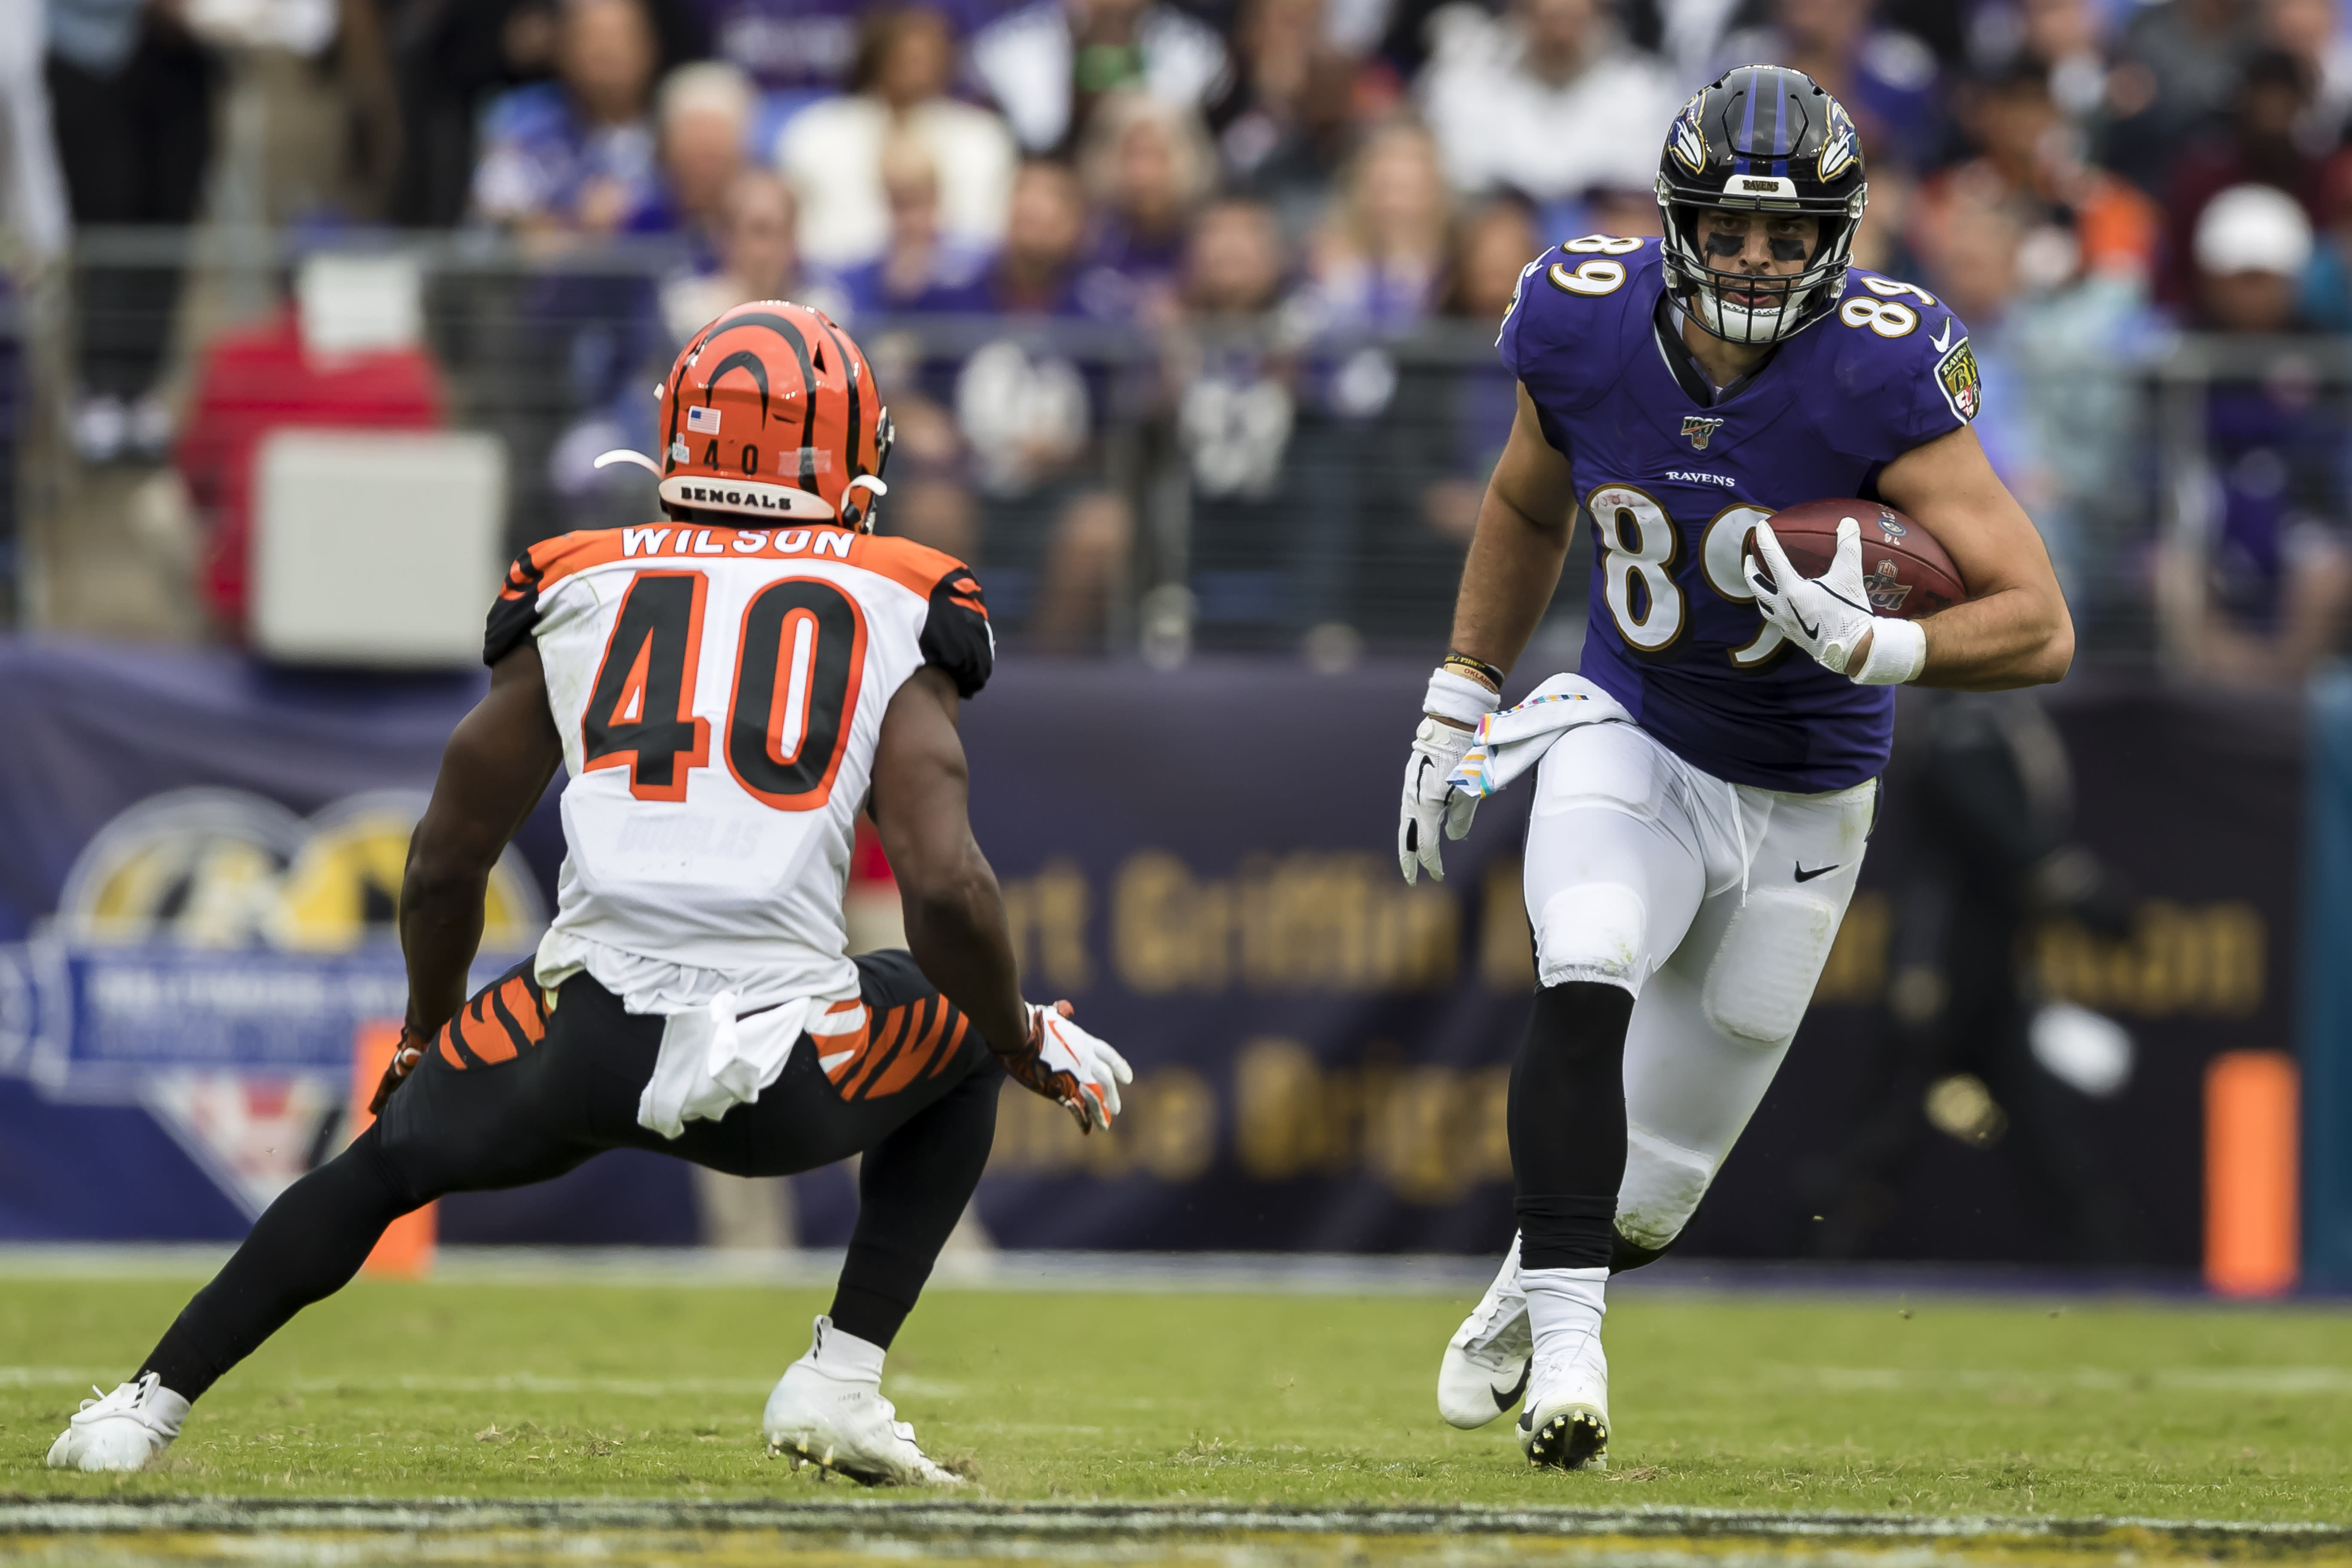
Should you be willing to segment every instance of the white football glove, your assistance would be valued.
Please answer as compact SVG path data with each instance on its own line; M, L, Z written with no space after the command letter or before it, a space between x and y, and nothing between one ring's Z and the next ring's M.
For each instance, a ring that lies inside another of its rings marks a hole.
M1895 684L1916 678L1925 662L1925 634L1913 623L1874 616L1863 575L1859 521L1850 517L1840 521L1835 552L1829 570L1817 580L1802 577L1789 560L1768 522L1759 522L1751 535L1754 552L1744 562L1744 575L1765 619L1826 668L1864 684ZM1865 662L1850 669L1853 650L1866 635L1872 636L1873 647Z
M1118 1086L1132 1082L1132 1068L1116 1050L1071 1021L1072 1005L1064 1000L1050 1006L1030 1005L1029 1034L1023 1051L999 1056L1008 1073L1025 1087L1069 1110L1084 1132L1108 1129L1122 1107Z
M1416 882L1419 870L1425 868L1433 879L1444 879L1439 837L1441 821L1445 837L1458 840L1469 832L1478 798L1454 788L1448 781L1475 741L1475 731L1426 715L1417 729L1404 776L1398 844L1401 870L1409 884Z

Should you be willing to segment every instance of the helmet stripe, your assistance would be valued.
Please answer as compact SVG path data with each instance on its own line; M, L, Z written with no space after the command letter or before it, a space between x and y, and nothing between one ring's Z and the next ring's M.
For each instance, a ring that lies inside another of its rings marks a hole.
M1754 147L1757 105L1757 90L1755 79L1751 77L1747 94L1745 121L1736 150L1740 154L1736 161L1737 172L1744 174L1751 172L1751 165L1748 155Z
M1775 71L1772 79L1775 90L1776 117L1773 142L1774 161L1772 173L1777 176L1786 176L1788 173L1788 161L1785 155L1789 145L1786 134L1787 107L1790 96L1790 85L1782 79L1782 73Z
M847 418L846 447L850 479L867 472L859 454L861 404L857 357L828 319L824 323L826 331L844 367L846 384Z
M815 405L816 382L807 342L794 323L789 318L762 312L735 315L725 320L728 330L741 326L764 326L781 335L793 350L803 376L804 413L803 428L799 444L801 468L797 480L799 488L813 494L819 493L814 465L813 436L816 411Z
M718 383L731 370L744 368L750 371L761 394L761 426L765 426L768 416L768 404L772 395L765 363L755 350L742 349L730 354L716 366L705 383L705 406L709 405Z

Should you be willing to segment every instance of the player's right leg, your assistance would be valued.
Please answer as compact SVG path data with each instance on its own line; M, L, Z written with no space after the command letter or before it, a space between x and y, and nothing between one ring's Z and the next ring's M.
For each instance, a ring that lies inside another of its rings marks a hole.
M1646 734L1629 725L1596 725L1564 735L1540 765L1525 860L1526 901L1535 928L1538 987L1528 1032L1512 1071L1508 1121L1521 1237L1517 1285L1526 1296L1532 1352L1518 1436L1532 1462L1573 1467L1600 1459L1607 1444L1606 1363L1600 1334L1625 1153L1624 1045L1634 1004L1653 968L1678 946L1706 890L1709 855L1694 808L1689 772Z
M343 1152L293 1184L268 1207L222 1271L187 1304L130 1382L83 1407L48 1451L50 1468L133 1471L159 1458L177 1436L190 1405L302 1308L332 1294L351 1280L392 1221L446 1192L520 1185L561 1174L603 1147L567 1124L548 1082L555 1054L541 1048L549 1020L526 968L503 976L472 999L371 1126Z

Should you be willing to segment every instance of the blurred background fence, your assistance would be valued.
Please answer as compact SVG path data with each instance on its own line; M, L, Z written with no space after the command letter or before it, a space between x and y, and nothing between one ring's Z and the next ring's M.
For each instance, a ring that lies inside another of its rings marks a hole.
M1050 313L857 313L823 284L808 292L849 318L868 350L901 432L883 525L975 562L1009 647L1181 659L1193 648L1279 652L1338 668L1366 649L1427 647L1443 637L1483 480L1511 425L1513 386L1495 358L1489 315L1430 317L1392 333L1332 328L1305 310L1177 316L1155 331ZM189 620L234 637L244 628L251 499L239 467L276 427L459 428L495 436L508 450L504 547L653 514L652 478L629 466L593 467L601 452L655 446L653 387L715 296L682 246L661 238L545 249L489 234L332 243L293 234L94 228L77 236L70 271L0 302L0 416L17 616L32 624L81 620L79 562L118 575L194 570L195 583L151 585L150 634ZM2039 521L2066 580L2086 658L2189 671L2289 679L2336 646L2348 597L2336 523L2352 484L2352 348L2331 337L2144 331L2096 354L2040 340L2031 320L1981 336L1990 390L1979 433ZM58 382L64 363L172 340L188 412L163 467L82 472ZM1570 570L1543 638L1563 667L1581 640L1583 572ZM26 547L68 570L68 584L27 571Z

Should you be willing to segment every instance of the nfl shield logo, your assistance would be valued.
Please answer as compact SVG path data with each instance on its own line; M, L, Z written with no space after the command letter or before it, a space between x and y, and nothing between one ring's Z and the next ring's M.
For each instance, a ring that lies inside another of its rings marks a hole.
M1688 439L1695 450L1706 450L1713 434L1726 422L1722 417L1690 416L1684 417L1681 434Z

